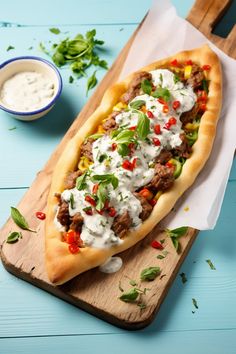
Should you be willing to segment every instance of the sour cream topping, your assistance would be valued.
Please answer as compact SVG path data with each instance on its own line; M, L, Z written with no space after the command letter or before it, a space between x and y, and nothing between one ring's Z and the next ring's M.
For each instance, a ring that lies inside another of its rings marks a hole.
M55 93L55 89L54 84L47 76L41 73L37 72L21 72L16 74L4 82L0 92L0 99L3 105L13 110L23 112L28 112L37 110L46 106L50 103Z
M196 99L193 89L189 86L184 86L183 82L176 82L174 74L166 69L159 69L151 72L154 86L160 86L169 90L171 97L168 103L169 110L167 114L163 112L163 104L156 98L147 94L140 95L134 98L131 103L139 100L143 100L148 111L152 112L153 117L150 120L150 132L144 141L139 140L137 145L131 157L127 156L123 157L118 153L117 149L113 149L112 145L115 141L110 135L104 135L96 140L93 144L93 157L94 163L89 167L90 176L86 180L86 188L80 191L76 188L66 190L62 193L61 198L69 203L69 212L72 217L75 213L80 212L84 219L84 223L82 227L81 238L85 245L100 248L109 247L123 242L111 229L114 219L106 213L102 215L96 212L91 215L87 215L83 209L87 207L91 206L85 199L86 193L92 193L92 189L94 185L91 181L91 176L96 175L113 174L117 177L119 182L118 187L114 189L111 185L106 186L106 192L109 199L109 205L116 209L116 215L120 215L127 210L132 220L132 229L139 227L142 221L139 216L142 211L142 207L140 201L133 195L134 191L150 182L154 175L154 160L160 153L163 148L168 149L172 149L178 146L182 143L180 136L182 132L182 124L180 120L180 115L184 112L189 110L194 106ZM120 128L126 129L138 125L139 113L131 108L129 111L122 112L116 116L116 122ZM131 171L123 168L122 165L125 159L132 161L136 158L136 167ZM171 117L176 118L176 123L167 130L165 126ZM172 107L172 103L177 100L181 102L180 106L176 111ZM154 128L156 124L160 124L160 134L155 133ZM154 138L158 138L161 143L157 146L152 142ZM72 194L73 196L74 204L72 209L70 202ZM59 228L58 221L54 218L58 228Z

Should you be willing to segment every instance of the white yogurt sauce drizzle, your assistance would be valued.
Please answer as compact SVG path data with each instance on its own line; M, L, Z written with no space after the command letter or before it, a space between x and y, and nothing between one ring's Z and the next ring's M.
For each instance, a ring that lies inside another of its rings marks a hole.
M0 95L0 99L3 105L10 109L22 112L28 112L37 110L46 106L51 101L53 96L55 92L54 83L44 75L38 72L21 72L11 77L5 81L1 89Z
M107 261L100 266L99 265L99 270L104 273L110 274L119 271L123 264L123 262L121 258L119 257L110 257Z
M150 133L147 138L151 141L154 137L159 139L161 143L159 147L144 141L140 141L133 154L131 160L137 158L136 168L131 171L124 169L122 166L123 161L129 157L122 157L117 151L112 149L112 144L114 141L110 136L105 135L98 139L93 144L93 158L94 162L90 167L90 171L91 175L100 174L113 174L119 179L119 186L115 189L109 184L107 190L109 197L109 204L116 209L117 215L122 214L127 209L132 220L132 225L131 229L136 229L143 221L138 217L142 210L141 203L133 194L134 191L150 182L154 175L154 168L150 167L163 148L172 149L180 145L182 142L180 138L182 124L179 118L182 112L189 111L194 105L196 98L192 88L180 82L175 83L174 74L166 69L159 69L151 72L154 85L161 85L169 90L171 97L169 104L169 111L167 114L163 113L163 105L155 98L146 94L135 97L133 101L137 100L141 100L145 101L147 110L152 111L153 117L150 121ZM85 193L92 193L93 184L88 177L86 181L87 185L85 190L80 191L76 188L64 191L61 196L62 200L69 202L73 193L74 200L73 210L69 204L69 212L72 217L76 212L80 212L84 219L84 223L82 227L81 238L85 245L100 248L110 247L124 242L113 232L111 228L114 218L107 215L101 215L95 212L90 216L85 213L84 208L91 206L85 199ZM129 127L137 125L138 119L138 113L126 112L122 112L116 116L116 121L119 126L124 126ZM168 130L164 128L170 117L176 117L176 123ZM155 134L153 129L155 124L159 124L161 128L161 134ZM180 107L176 110L172 109L172 103L177 100L181 102ZM106 160L99 163L99 156L106 154ZM62 231L62 229L55 216L55 222L58 228Z

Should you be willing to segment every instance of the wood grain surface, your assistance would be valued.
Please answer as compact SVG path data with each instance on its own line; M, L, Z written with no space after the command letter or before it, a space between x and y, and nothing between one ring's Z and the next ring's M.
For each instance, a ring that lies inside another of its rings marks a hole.
M48 280L44 265L44 222L40 221L34 216L36 211L45 209L47 196L50 184L51 176L55 165L66 144L99 104L104 92L118 77L133 40L142 23L141 23L122 51L113 65L93 95L72 125L42 171L38 173L37 177L23 198L18 206L23 215L25 215L31 227L37 230L36 234L24 231L24 237L18 243L11 245L5 243L6 237L10 231L17 230L14 224L10 218L3 227L0 236L2 261L7 270L19 277L26 280L83 309L118 326L129 329L137 329L148 325L154 317L170 287L197 234L197 230L189 229L188 234L181 239L182 252L177 255L170 241L162 231L156 228L141 242L131 249L121 254L124 264L119 272L109 275L104 274L95 269L83 274L62 286L54 287ZM216 44L223 47L225 52L235 57L235 53L232 47L232 37L235 38L235 33L231 34L223 41L210 33L212 25L228 2L224 1L212 1L212 7L206 6L206 2L198 0L188 17L189 21L198 28ZM160 278L152 283L141 282L140 288L146 287L150 289L143 298L146 308L142 310L136 304L126 304L117 299L120 294L119 284L126 290L130 289L129 278L139 281L141 269L150 266L160 266L162 270ZM162 260L156 258L159 252L150 247L150 241L154 238L158 240L165 238L165 250L169 252L166 258Z

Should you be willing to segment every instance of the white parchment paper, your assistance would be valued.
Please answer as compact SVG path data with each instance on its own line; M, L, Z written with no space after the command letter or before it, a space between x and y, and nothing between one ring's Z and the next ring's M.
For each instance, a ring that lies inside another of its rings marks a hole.
M223 107L217 129L217 135L214 144L211 156L204 168L193 185L180 199L174 209L162 222L162 226L173 228L185 225L193 227L200 230L213 229L215 225L219 215L233 159L236 143L236 61L226 55L210 42L208 41L206 37L185 20L177 16L176 10L169 0L155 0L144 22L133 43L119 79L122 79L130 73L150 63L174 54L182 50L192 49L206 43L215 51L221 60L223 71Z

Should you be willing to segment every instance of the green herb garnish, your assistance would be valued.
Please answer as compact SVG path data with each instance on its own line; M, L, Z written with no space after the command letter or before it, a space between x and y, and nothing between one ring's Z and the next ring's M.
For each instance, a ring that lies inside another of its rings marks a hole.
M207 259L206 261L212 270L216 270L215 266L214 265L210 259Z
M79 190L84 190L86 188L87 184L85 183L87 175L87 173L85 173L83 174L76 179L76 188Z
M132 286L137 286L137 282L135 280L131 279L130 278L129 284Z
M159 267L150 267L145 269L141 272L140 276L141 280L146 280L151 281L155 279L160 273L161 271Z
M113 139L119 144L128 144L133 141L132 139L134 136L134 131L130 130L123 130L119 132L118 133Z
M70 75L69 78L69 83L73 83L74 79L73 76Z
M192 298L192 302L195 308L198 309L198 307L199 309L198 304L195 298Z
M203 79L202 82L202 87L204 91L208 94L209 90L209 80Z
M106 158L107 160L108 156L107 154L103 154L99 156L98 160L101 164Z
M145 140L150 132L150 121L146 115L140 112L139 111L139 116L136 130L139 138L141 140Z
M95 87L97 83L96 72L95 70L94 73L93 72L92 76L89 77L87 81L87 85L86 96L88 93L88 91Z
M141 86L142 91L147 94L150 95L152 90L152 85L150 81L146 79L142 81ZM145 105L145 100L144 103Z
M121 300L125 302L135 302L137 299L140 293L137 288L132 288L127 292L123 292L123 294L118 298Z
M181 272L183 273L180 273L181 280L183 284L187 282L187 278L185 273Z
M22 239L22 233L20 232L11 232L8 236L6 242L10 244L16 243L21 237Z
M174 82L175 84L180 81L180 77L176 74L174 74Z
M116 189L118 186L118 182L119 184L118 178L113 174L105 174L103 175L93 175L91 178L92 182L96 182L101 183L106 185L111 183L114 189Z
M13 127L8 129L10 131L11 131L16 129L16 126Z
M97 191L97 199L96 208L99 212L100 211L104 208L105 203L107 199L107 195L106 190L104 184L100 183Z
M48 30L52 33L58 35L56 34L60 34L61 31L57 28L51 28Z
M36 231L29 228L29 227L28 223L24 217L17 208L13 207L11 207L11 216L16 225L20 227L21 229L36 233Z
M143 100L137 100L133 101L129 103L129 107L133 109L138 110L144 105L145 105L146 102Z
M168 102L170 100L171 96L170 91L166 88L159 87L153 92L152 96L156 98L161 98L165 101Z
M179 238L187 233L188 227L184 226L172 230L166 229L166 231L169 237L170 237L173 244L177 252L179 252Z
M70 201L71 208L74 209L75 207L75 202L73 193L71 193L69 203Z
M15 47L10 45L9 45L7 49L5 50L8 51L15 49Z

